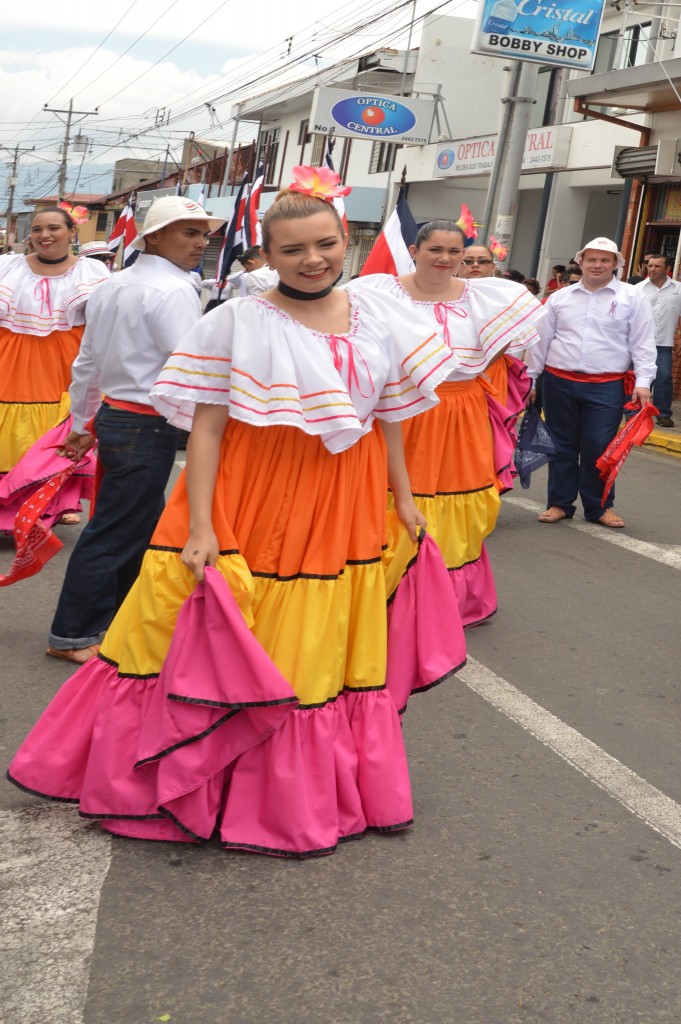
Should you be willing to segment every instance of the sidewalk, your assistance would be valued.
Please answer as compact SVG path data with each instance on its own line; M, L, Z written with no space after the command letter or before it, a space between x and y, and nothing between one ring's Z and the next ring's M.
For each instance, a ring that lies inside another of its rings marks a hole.
M681 403L676 403L677 408L673 410L672 415L675 425L673 428L668 428L660 427L656 425L644 444L665 450L669 453L677 456L681 456Z

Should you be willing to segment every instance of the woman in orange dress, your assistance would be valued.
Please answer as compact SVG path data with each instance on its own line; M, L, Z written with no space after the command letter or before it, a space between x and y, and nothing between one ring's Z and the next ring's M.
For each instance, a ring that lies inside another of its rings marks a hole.
M514 437L511 430L525 403L530 384L518 355L539 339L535 327L543 308L522 284L483 276L493 265L490 249L476 245L464 249L464 233L453 221L437 220L422 226L410 251L415 265L414 272L398 278L388 275L367 275L346 286L361 295L379 289L401 307L427 317L435 331L457 358L457 364L437 391L441 403L428 413L404 424L405 455L415 501L446 561L465 627L477 624L493 615L497 607L495 582L484 542L494 528L500 508L500 493L510 487ZM388 571L390 593L414 555L414 544L402 533ZM462 281L456 276L463 260L472 252L484 273Z
M30 236L32 251L28 256L11 254L0 257L0 529L11 530L16 512L31 485L37 487L44 477L41 467L52 457L36 450L34 459L8 482L6 476L44 435L62 425L68 433L71 367L78 352L84 327L84 308L91 291L110 274L97 262L72 255L71 246L75 232L75 223L67 211L56 207L38 212L32 219ZM45 512L50 522L74 515L79 508L80 496L89 496L92 470L85 478L78 471ZM45 446L56 445L62 437L46 437Z
M387 597L383 564L386 542L386 496L389 479L398 515L412 539L424 521L412 498L404 463L400 422L438 403L433 391L457 360L422 317L398 307L379 293L353 297L333 287L342 270L347 240L328 191L298 184L307 194L283 193L263 219L263 247L280 283L262 295L235 299L204 316L166 365L150 395L155 407L179 427L191 426L186 468L165 508L136 582L107 633L99 653L66 682L20 749L10 768L10 779L29 791L79 804L80 813L112 832L139 838L184 841L208 840L216 830L224 847L298 858L333 852L339 842L371 831L390 832L408 827L414 815L397 699L389 687ZM452 608L448 629L427 637L429 666L454 628L457 610L443 566L445 596ZM419 689L448 676L458 665L456 656L446 660ZM422 628L427 634L433 617L425 613Z

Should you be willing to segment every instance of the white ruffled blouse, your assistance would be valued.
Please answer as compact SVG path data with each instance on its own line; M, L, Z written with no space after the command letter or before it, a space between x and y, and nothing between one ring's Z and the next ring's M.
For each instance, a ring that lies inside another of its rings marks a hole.
M167 362L151 392L150 399L155 408L173 424L189 430L196 404L227 405L231 417L256 426L291 425L320 438L328 450L334 453L347 449L371 429L374 418L395 421L406 419L438 404L434 388L446 379L457 359L422 314L406 308L379 291L350 295L350 331L341 335L321 333L307 328L262 297L245 297L221 305L202 318Z
M110 278L110 273L95 260L82 257L65 273L53 276L41 276L34 273L23 255L8 254L0 257L0 327L16 333L45 337L56 331L66 331L85 322L84 307L91 292L100 283Z
M450 381L468 379L482 372L505 347L509 355L519 355L538 341L537 324L544 314L544 308L524 286L504 279L464 280L464 290L460 299L443 302L418 301L409 294L398 279L392 275L376 274L358 278L344 286L349 292L363 294L369 290L382 292L405 309L412 309L427 317L433 328L456 356L458 366L447 376Z

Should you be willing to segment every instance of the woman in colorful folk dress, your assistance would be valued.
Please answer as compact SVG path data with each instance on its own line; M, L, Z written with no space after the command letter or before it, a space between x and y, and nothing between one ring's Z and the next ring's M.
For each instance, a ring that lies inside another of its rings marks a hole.
M68 390L71 378L71 366L78 352L84 327L84 307L92 289L109 277L108 270L91 260L74 256L70 251L76 224L66 210L57 207L38 212L32 219L30 236L32 252L28 255L7 255L0 258L0 529L11 530L17 510L26 496L50 473L45 467L55 459L46 449L59 443L68 431L69 407ZM92 478L91 468L86 476L78 470L46 510L45 517L50 521L75 522L81 496L89 497ZM45 451L35 451L35 458L27 460L11 480L4 479L40 438L63 425L63 430L45 438Z
M347 241L332 200L338 176L297 167L297 183L268 209L263 222L263 247L280 283L264 295L232 300L205 316L166 365L150 395L157 409L180 427L192 426L186 464L147 551L142 571L94 658L67 682L25 741L10 767L10 779L30 791L79 803L80 813L112 832L139 838L184 841L208 840L216 830L224 847L295 858L331 853L340 841L374 830L388 832L405 828L413 821L410 786L399 716L402 706L386 683L388 652L384 556L388 480L402 524L414 540L424 520L412 498L404 463L400 421L436 405L435 389L457 360L424 318L378 293L353 296L336 288ZM431 675L430 684L451 674L463 657L460 648ZM452 631L458 614L446 571L442 568ZM429 637L428 659L437 654L438 638ZM424 589L442 604L436 587Z
M460 280L456 276L465 252L490 252L484 245L464 249L464 233L453 221L439 220L423 225L410 249L416 270L398 279L389 275L370 275L357 279L346 287L357 295L379 290L403 308L426 316L459 362L438 389L439 405L428 414L404 424L405 454L414 497L447 563L465 627L477 624L493 615L497 607L496 590L490 563L483 541L494 530L500 506L500 493L512 485L511 471L515 438L511 430L525 403L530 384L518 355L539 339L534 328L543 311L539 302L521 285L497 279ZM389 572L389 591L394 590L404 566L415 554L413 545L403 533Z

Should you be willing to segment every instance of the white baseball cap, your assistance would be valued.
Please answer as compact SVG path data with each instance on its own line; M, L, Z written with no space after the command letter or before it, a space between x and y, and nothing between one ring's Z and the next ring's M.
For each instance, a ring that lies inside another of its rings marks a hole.
M211 233L216 231L224 222L226 218L209 217L201 206L193 200L180 196L163 196L154 201L146 214L142 230L133 241L133 246L138 249L145 250L145 236L162 229L172 223L183 220L205 221L208 229Z
M620 269L624 266L624 258L621 252L619 251L615 242L605 237L598 237L589 242L580 250L576 254L574 258L577 263L581 263L584 253L588 250L594 250L603 251L617 256L617 268Z

